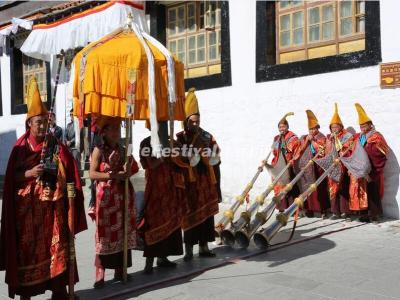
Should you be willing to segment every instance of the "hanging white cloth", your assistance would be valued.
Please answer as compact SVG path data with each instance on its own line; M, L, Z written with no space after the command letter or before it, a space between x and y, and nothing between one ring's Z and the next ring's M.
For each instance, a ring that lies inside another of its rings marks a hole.
M11 23L12 24L8 26L1 30L0 31L0 47L5 47L6 38L12 33L15 34L17 33L19 28L24 28L22 29L30 30L32 29L33 21L16 18L12 18Z
M145 50L146 55L148 63L148 72L149 76L148 79L149 99L149 104L150 114L149 118L151 129L151 139L152 155L160 159L162 150L162 146L159 139L158 130L157 109L156 105L155 88L154 58L149 46L146 43L141 31L135 23L132 23L132 28L134 32L140 41Z
M136 22L140 24L140 28L147 29L145 18L144 4L138 1L136 2L126 3L112 2L104 4L105 9L101 10L93 13L70 19L66 18L64 22L61 21L54 26L48 26L34 28L25 41L21 48L22 52L27 55L42 60L50 61L51 55L57 55L63 50L73 49L86 46L89 43L97 40L108 34L116 29L125 25L129 13L132 14Z

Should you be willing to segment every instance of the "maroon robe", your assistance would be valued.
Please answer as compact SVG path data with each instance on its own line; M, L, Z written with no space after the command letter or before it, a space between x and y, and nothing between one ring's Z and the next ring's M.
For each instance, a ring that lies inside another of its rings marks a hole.
M311 194L307 199L305 203L304 208L309 212L325 213L330 207L327 185L327 180L323 180L318 186L316 191ZM300 137L301 146L297 155L301 161L307 147L310 147L310 157L304 158L304 164L308 162L312 157L316 155L320 148L321 147L325 147L326 141L326 136L319 132L311 141L311 143L306 141L307 135ZM317 180L325 171L315 163L304 173L303 177L311 177L309 178L300 179L299 184L301 194L308 188L308 184L310 184ZM321 151L317 158L323 157L321 156L325 155Z
M188 207L188 212L183 219L182 226L184 233L184 243L192 245L199 243L203 244L207 242L211 242L215 240L214 227L214 217L218 212L218 204L221 199L219 164L214 166L210 166L206 157L202 156L200 162L193 168L189 166L185 173L185 185ZM187 134L187 132L181 132L177 134L177 140L183 146L189 147L193 145L196 147L213 149L216 142L212 135L200 128L198 133L194 137Z
M144 196L145 205L144 216L144 241L145 239L144 254L145 257L166 257L172 255L179 255L183 254L181 227L184 215L187 213L187 203L185 193L185 184L183 170L178 167L169 159L156 159L150 155L152 154L144 155L144 149L148 149L151 154L150 136L141 142L140 147L140 161L142 166L145 170L146 184ZM150 168L152 163L157 164L154 168Z
M8 285L9 296L13 298L17 294L29 297L43 293L48 289L55 291L62 289L68 284L68 226L68 216L69 204L66 192L65 182L74 182L76 187L75 208L75 234L87 229L84 207L83 194L78 169L75 161L66 147L57 141L59 152L59 173L62 168L65 172L63 184L57 183L58 187L55 193L51 194L51 198L47 199L40 189L40 184L34 179L28 179L22 182L16 182L16 171L23 172L32 167L39 164L43 143L33 146L29 141L29 130L15 143L9 159L5 177L1 224L0 269L6 271L5 281ZM75 282L79 281L76 267L75 269ZM27 268L32 271L26 273Z
M272 147L273 158L271 163L274 167L278 161L280 153L284 156L286 163L291 162L295 157L299 149L300 145L299 139L295 133L288 131L283 138L279 135L275 136ZM277 205L277 209L282 212L286 209L292 204L294 199L299 195L299 189L296 183L293 187L281 201L279 205ZM285 188L285 185L277 184L274 187L274 194L277 195ZM295 177L293 167L290 167L288 171L290 174L290 181Z
M351 213L349 206L349 190L350 180L347 169L341 162L340 166L341 174L339 182L337 182L332 179L328 177L328 188L331 207L331 212L336 215L346 214L347 215ZM349 132L347 130L343 129L337 136L343 147L340 152L343 153L347 148L351 147L354 139L353 135ZM325 151L326 155L330 155L332 151L336 151L334 137L331 133L327 135L326 146Z
M379 216L383 214L382 204L381 200L382 200L384 193L384 168L386 163L389 147L386 142L383 136L377 131L374 130L367 133L367 139L364 148L366 151L370 160L372 169L369 175L371 181L367 185L368 204L370 216L374 218Z
M96 180L96 198L95 209L96 231L95 235L96 251L95 266L104 269L117 269L123 267L123 261L124 211L125 187L125 182L122 180L109 179L111 180ZM99 168L98 172L111 173L116 173L123 170L124 162L124 149L118 145L113 149L105 143L97 147L101 154ZM133 186L129 183L128 216L127 246L128 248L128 267L132 266L131 251L136 245L136 223L135 194ZM131 167L131 173L134 174L138 172L138 166L135 160L132 158Z

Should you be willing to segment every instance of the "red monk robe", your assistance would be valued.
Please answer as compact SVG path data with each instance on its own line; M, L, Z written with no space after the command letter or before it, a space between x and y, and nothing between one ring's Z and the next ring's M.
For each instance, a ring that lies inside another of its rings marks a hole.
M290 163L295 156L300 146L300 142L297 136L292 131L288 131L283 137L280 135L275 136L272 147L273 158L271 163L274 167L278 161L279 155L283 153L286 163ZM293 189L289 192L285 198L284 197L278 207L279 211L283 211L287 208L292 204L293 200L299 193L297 185L294 185ZM281 190L285 188L285 185L277 184L274 187L274 191L275 195L279 194ZM292 166L288 170L290 174L290 179L294 179L294 172Z
M367 178L357 178L349 172L350 183L349 184L349 209L354 213L359 212L363 212L368 210L368 206L367 183ZM354 140L356 141L360 139L360 134L354 134ZM361 145L355 142L354 147L360 147ZM356 149L354 148L353 151Z
M185 172L185 185L189 211L183 220L182 227L185 232L184 240L185 244L194 245L198 243L203 244L215 240L214 225L214 215L218 213L218 204L221 199L221 195L219 177L219 164L212 166L209 165L209 158L202 156L200 162L193 168L189 167L187 172ZM184 131L177 134L177 139L180 144L188 149L192 145L201 145L201 148L206 148L213 149L216 142L211 134L200 128L198 132L194 137Z
M352 195L352 204L359 204L362 200L365 208L365 202L368 202L369 217L362 216L359 221L370 221L377 222L379 217L383 214L381 199L382 200L384 193L384 175L383 170L386 163L389 147L384 138L380 133L376 131L371 119L368 116L363 108L359 103L355 103L355 107L357 112L361 133L357 135L357 137L362 147L364 147L370 161L371 166L371 170L367 177L353 182Z
M197 98L195 94L195 88L190 88L186 96L185 103L185 112L184 131L177 134L177 142L182 147L182 151L181 155L184 156L182 162L179 166L186 169L185 173L185 185L188 207L188 211L183 219L182 226L184 233L185 252L184 261L190 261L193 257L193 246L199 243L199 257L214 257L216 254L209 250L208 243L215 240L214 225L214 215L217 214L219 209L218 204L221 200L220 177L220 168L219 151L217 143L211 134L203 130L200 126L200 113ZM189 153L184 153L189 149Z
M123 218L125 191L125 185L124 180L112 179L100 181L96 181L96 193L95 216L91 215L96 221L96 232L95 236L96 248L96 257L95 264L97 271L107 269L116 269L115 278L119 278L123 262ZM117 144L114 149L105 143L97 147L100 151L100 159L99 172L116 174L124 169L124 149ZM131 254L130 250L136 246L136 228L135 217L136 215L134 201L134 191L133 187L129 182L129 191L128 214L129 218L128 225L128 267L132 266ZM131 174L137 173L139 168L135 160L132 157Z
M336 217L344 214L349 215L350 214L349 203L349 176L347 170L341 162L340 165L340 172L341 174L339 182L337 182L332 179L328 177L328 188L332 214ZM353 143L354 138L352 134L343 128L337 135L337 139L339 140L342 145L342 149L340 150L339 155L345 152L347 148L351 147ZM337 151L335 147L335 142L332 134L328 134L326 144L326 155L330 155L333 151Z
M384 195L384 169L389 151L389 147L383 136L378 132L374 130L368 137L367 133L367 141L364 147L369 157L371 164L372 168L371 172L369 176L371 180L368 184L367 188L368 192L368 197L369 213L372 218L375 218L379 216L383 213L381 201Z
M305 203L304 207L309 214L311 215L315 212L323 214L328 210L330 206L328 193L327 188L327 181L325 180L320 184L318 185L317 190L310 195ZM321 153L316 158L324 157L324 151L319 149L325 148L326 143L326 139L325 135L319 132L312 137L311 141L307 140L307 135L302 136L300 139L301 146L299 147L299 151L296 156L300 158L300 162L307 148L310 148L310 157L304 160L304 165L313 157L319 152ZM304 174L304 178L308 176L312 178L306 178L307 183L311 184L321 176L324 171L318 165L314 163ZM300 192L304 192L308 186L301 186L301 179L299 183L300 188ZM298 166L301 168L302 166Z
M369 216L374 220L383 214L381 199L382 200L384 193L384 175L383 170L386 163L389 148L382 134L374 130L370 130L366 135L359 133L355 135L355 139L359 139L361 145L363 146L367 153L371 164L371 171L368 179L366 178L356 179L351 176L350 191L350 209L355 210L369 210Z
M151 156L151 151L150 136L141 142L140 147L140 162L145 171L146 184L144 198L145 203L144 222L144 236L145 240L144 257L166 257L172 255L179 255L183 254L183 250L181 228L183 218L187 211L187 206L185 194L185 185L184 176L180 168L167 158L157 159Z
M74 182L76 187L75 208L75 234L87 229L86 219L84 212L84 202L79 172L75 161L66 147L50 136L49 144L57 144L58 149L53 159L58 162L58 169L56 189L54 193L44 188L34 179L30 179L20 182L16 181L16 174L24 172L39 164L43 143L37 144L28 131L18 139L10 155L5 178L1 225L0 270L6 270L6 276L5 280L9 288L9 296L13 298L16 294L27 297L41 294L50 289L57 293L62 293L68 283L68 200L66 192L66 182ZM75 283L78 279L77 267L75 268Z

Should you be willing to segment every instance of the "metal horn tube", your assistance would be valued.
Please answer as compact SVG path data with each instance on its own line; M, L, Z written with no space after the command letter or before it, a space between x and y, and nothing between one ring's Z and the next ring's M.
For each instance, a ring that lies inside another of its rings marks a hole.
M255 244L259 249L263 249L268 247L270 244L271 239L277 234L282 227L286 226L288 220L290 216L294 214L298 207L299 206L294 203L292 205L283 212L277 215L275 220L269 226L263 230L259 232L255 233L253 239Z
M301 178L304 174L307 169L313 165L315 161L314 161L319 155L321 151L320 149L315 156L311 159L308 162L285 187L278 195L274 196L273 201L278 205L279 205L283 198L292 190L294 186Z
M261 169L263 168L258 168L257 172L256 173L251 180L247 185L240 195L236 197L236 199L234 203L229 209L225 211L223 217L220 219L215 227L215 232L217 236L221 236L222 231L228 226L228 224L233 222L235 213L240 206L240 205L244 203L246 197L250 191L253 187L254 184L263 170ZM272 150L271 150L267 156L266 161L271 156Z
M224 244L227 243L226 245L233 246L235 237L234 236L235 232L241 230L250 223L252 216L257 209L264 204L266 197L273 191L274 187L289 168L291 165L291 163L288 163L285 168L281 170L281 171L278 175L268 187L264 192L257 196L256 200L247 211L243 212L238 220L233 223L230 229L222 230L226 232L224 232L225 241L223 240ZM222 238L222 231L221 236Z
M290 183L286 185L285 189L278 194L278 195L273 197L273 199L264 210L256 215L256 217L247 228L239 228L235 234L235 240L237 244L238 244L240 248L246 248L249 246L250 240L259 228L267 222L271 215L277 204L278 206L280 202L293 187L296 183L303 175L306 170L314 163L314 159L319 155L319 151L300 171Z
M271 201L262 211L257 213L254 218L249 225L249 226L241 228L241 229L236 231L235 234L235 241L239 247L240 248L246 248L249 246L250 240L255 231L261 226L267 222L272 213L275 208L275 203Z
M316 191L318 186L328 175L333 169L336 165L340 163L340 159L336 158L326 171L312 184L308 187L306 191L304 192L294 200L293 204L288 207L285 211L277 215L276 220L271 224L267 227L259 232L254 234L254 242L259 249L266 248L271 245L270 241L271 241L281 228L287 225L288 220L304 203L311 194ZM346 150L343 155L348 151Z
M234 223L233 223L231 227L222 231L221 234L221 238L224 245L227 245L233 247L235 243L235 232L243 227L247 224L250 223L251 217L255 211L256 211L260 204L258 202L254 202L249 209L249 210L242 212L240 218Z

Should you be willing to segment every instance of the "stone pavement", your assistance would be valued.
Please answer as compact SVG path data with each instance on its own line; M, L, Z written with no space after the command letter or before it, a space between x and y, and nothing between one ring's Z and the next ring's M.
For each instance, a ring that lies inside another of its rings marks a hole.
M134 250L133 259L134 266L128 270L133 276L133 280L126 284L108 281L105 288L101 290L92 289L94 278L94 224L88 219L89 230L77 235L76 246L80 281L75 288L81 299L243 299L247 298L260 299L400 299L400 221L387 221L377 225L354 222L323 220L316 218L301 218L292 242L279 246L274 246L267 250L260 251L252 245L245 251L222 246L216 248L217 258L201 259L197 257L190 263L183 262L182 257L172 257L179 263L177 268L172 270L160 270L156 268L152 275L144 275L141 271L144 266L144 259L141 252ZM0 299L7 299L7 287L4 283L4 272L0 272ZM289 235L291 223L277 235L273 242L285 241ZM142 178L135 178L137 191L142 189ZM34 299L49 299L52 294L47 293ZM106 274L106 279L111 279L113 275L109 270ZM225 210L226 205L221 205L221 211Z

